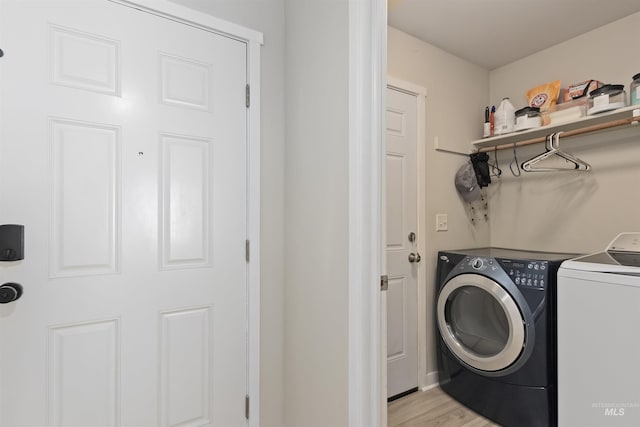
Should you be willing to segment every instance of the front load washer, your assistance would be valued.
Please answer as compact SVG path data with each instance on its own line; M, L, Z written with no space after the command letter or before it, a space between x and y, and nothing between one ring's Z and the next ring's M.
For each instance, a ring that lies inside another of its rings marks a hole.
M555 301L556 273L562 261L576 256L569 254L534 252L497 248L482 248L438 252L436 308L438 370L440 387L451 396L480 414L506 427L553 426L557 424Z

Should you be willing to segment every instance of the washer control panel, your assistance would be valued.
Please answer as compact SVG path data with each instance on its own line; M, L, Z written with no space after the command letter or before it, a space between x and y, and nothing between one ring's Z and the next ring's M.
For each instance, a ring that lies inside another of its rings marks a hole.
M547 274L547 270L548 266L546 261L525 261L501 260L501 264L505 271L517 286L521 286L526 288L543 289L545 288L548 275Z

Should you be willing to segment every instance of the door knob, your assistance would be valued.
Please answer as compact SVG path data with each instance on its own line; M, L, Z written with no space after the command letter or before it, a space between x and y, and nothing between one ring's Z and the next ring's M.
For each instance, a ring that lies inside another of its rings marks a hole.
M0 304L4 304L12 302L20 298L23 292L23 288L20 284L16 283L6 283L0 286Z
M409 262L412 263L417 263L421 261L421 257L419 253L410 253L408 257Z

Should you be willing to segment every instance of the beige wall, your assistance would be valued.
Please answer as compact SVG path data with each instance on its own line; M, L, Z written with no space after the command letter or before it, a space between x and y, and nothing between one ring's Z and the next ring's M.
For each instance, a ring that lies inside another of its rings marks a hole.
M589 252L601 250L620 231L640 231L640 206L638 184L640 180L640 128L635 126L625 131L613 131L585 137L567 139L560 147L592 164L592 171L585 173L525 173L519 178L512 177L507 166L512 154L509 150L500 152L499 160L506 176L496 185L490 186L491 245L551 251ZM633 75L640 72L640 57L637 41L640 36L640 12L491 72L491 99L495 104L504 96L510 96L517 108L526 104L524 93L531 87L557 79L562 80L563 86L593 78L604 82L625 84L627 91ZM516 151L521 162L544 151L544 147L540 144Z
M525 95L527 90L540 84L560 79L563 86L591 79L597 79L607 83L629 84L633 75L640 73L640 56L638 52L637 39L640 32L640 13L636 13L620 20L529 56L523 59L491 71L490 78L490 101L497 106L502 97L509 96L516 108L525 106L527 101Z
M285 243L286 264L285 269L285 424L290 427L346 427L348 423L348 171L349 138L348 117L348 0L287 0L285 4L286 51L285 60L286 84Z
M479 137L482 130L483 114L489 94L489 72L389 26L388 31L388 75L427 88L426 109L426 159L422 159L426 166L426 217L427 231L426 238L427 252L424 257L424 266L427 270L426 300L427 314L427 369L423 376L437 369L434 349L433 298L435 291L435 270L438 250L486 246L490 241L488 223L481 219L475 227L470 224L467 208L457 194L454 185L455 171L469 159L460 155L434 150L434 137L438 137L439 142L449 148L468 153L470 141ZM448 213L449 232L435 232L435 213Z
M348 230L348 99L348 4L347 0L318 1L304 0L172 0L179 3L264 32L266 42L262 50L262 303L261 370L262 427L292 426L347 426L348 380L348 277L347 242ZM640 61L631 41L639 38L640 14L635 15L497 70L490 72L389 27L388 71L390 76L427 87L426 132L427 251L424 265L427 270L427 307L433 307L436 250L488 245L518 247L543 250L598 251L618 231L639 229L636 183L640 182L640 169L634 159L640 158L638 133L610 132L566 144L567 149L593 164L593 173L581 175L528 175L517 178L508 176L509 152L501 152L499 158L506 177L489 187L491 236L487 224L469 225L468 215L453 186L453 175L465 158L433 149L436 135L442 147L466 152L470 141L480 136L483 110L489 99L495 104L504 96L511 96L516 105L524 104L523 94L529 87L558 78L566 84L594 77L607 82L628 84L632 75L640 71ZM449 232L434 232L435 213L449 213ZM540 151L540 147L519 150L520 161ZM427 353L427 372L435 370L435 356L432 350ZM429 323L428 348L433 349L433 324Z
M261 50L261 187L262 204L261 209L262 232L261 237L261 396L261 427L280 427L284 426L283 413L283 370L284 260L284 0L171 0L174 2L262 32L264 36L264 45Z
M433 150L433 140L436 135L449 148L467 152L471 141L479 138L483 107L490 101L496 106L504 96L510 97L516 108L526 105L525 93L529 88L558 79L565 85L593 78L608 83L623 83L628 88L632 75L640 72L640 58L635 41L640 35L640 12L490 72L460 59L393 28L388 28L388 75L427 87L426 139L428 252L426 258L428 271L427 295L433 295L436 250L488 245L534 250L585 253L601 250L619 231L640 231L640 165L640 127L632 127L568 140L560 144L564 149L589 162L593 168L589 173L524 173L518 179L509 172L509 163L514 156L511 150L500 151L497 157L504 176L488 187L490 227L470 227L467 215L453 188L453 174L464 158ZM450 232L437 234L432 228L435 213L449 213ZM545 150L543 146L536 145L516 150L519 163ZM433 325L429 325L427 372L435 369ZM434 306L431 298L426 308Z

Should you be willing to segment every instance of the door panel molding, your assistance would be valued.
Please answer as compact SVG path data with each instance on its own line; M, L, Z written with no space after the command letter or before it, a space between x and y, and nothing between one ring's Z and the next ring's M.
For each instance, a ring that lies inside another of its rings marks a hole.
M386 93L387 97L386 116L388 120L386 126L386 196L387 274L391 277L404 277L402 283L390 283L387 295L387 344L388 348L387 383L387 394L388 398L400 395L408 390L417 388L419 384L418 342L418 316L417 299L418 275L425 263L413 262L412 257L418 252L416 244L423 236L418 231L418 194L417 190L418 178L417 170L419 160L417 155L418 137L418 116L416 95L388 87ZM401 340L403 357L393 357ZM401 289L404 304L399 304L398 297Z
M426 107L427 88L388 75L386 81L387 87L416 97L418 123L417 146L417 192L418 196L417 203L418 214L417 219L417 249L420 254L427 254L426 243L427 228L426 207ZM429 264L424 260L417 273L418 347L418 367L419 377L418 386L424 390L434 384L434 374L427 372L427 341L428 309L426 305L427 295L427 278L429 273L428 268Z
M261 131L260 122L261 118L260 109L261 102L260 79L261 48L264 39L262 33L165 0L107 0L109 1L142 10L189 25L242 41L247 44L247 83L251 89L251 101L247 111L247 187L247 240L251 241L247 265L248 309L248 359L247 367L248 389L250 397L248 410L249 416L248 427L258 427L260 423L260 302L261 298L260 291L260 212L261 196L260 187Z
M251 427L258 427L260 419L260 301L260 85L260 53L263 37L261 33L163 0L149 0L131 1L103 0L151 13L181 23L217 34L242 42L246 45L247 72L246 83L251 86L251 107L246 110L247 195L246 200L247 212L246 239L251 241L251 261L246 265L247 279L248 329L246 339L248 350L247 373L247 384L250 396L250 410L251 416L247 424ZM119 82L114 83L108 78L89 88L90 92L117 95L120 90ZM112 65L107 54L103 63ZM78 70L78 77L84 77L82 70ZM38 373L46 367L37 367ZM73 83L79 80L72 76ZM118 50L109 46L111 51ZM0 7L4 12L4 7L0 3ZM90 114L88 120L94 120ZM245 237L241 243L243 249ZM115 328L119 331L120 324ZM114 261L117 270L118 264ZM57 81L62 84L67 82ZM67 353L59 353L63 356Z

